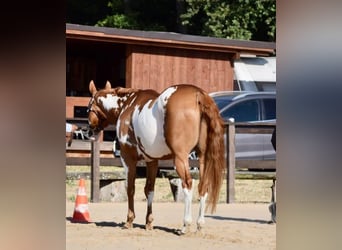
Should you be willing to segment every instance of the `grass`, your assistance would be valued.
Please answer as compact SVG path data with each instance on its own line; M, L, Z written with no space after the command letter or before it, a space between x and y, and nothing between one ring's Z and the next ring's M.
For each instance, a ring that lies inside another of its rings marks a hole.
M240 203L269 203L271 198L271 190L272 180L241 180L237 179L235 182L235 202ZM154 202L173 202L173 197L168 178L156 178ZM69 201L74 201L77 194L78 186L78 180L66 180L66 199ZM136 185L135 200L146 200L144 193L145 178L136 178ZM66 172L90 172L90 166L66 166ZM219 203L226 203L226 180L224 180L221 189ZM100 171L108 172L115 171L122 171L122 167L100 167ZM90 180L86 180L85 182L88 199L90 199ZM195 184L194 195L194 200L196 200L198 196L197 191L197 186L198 182L196 179Z

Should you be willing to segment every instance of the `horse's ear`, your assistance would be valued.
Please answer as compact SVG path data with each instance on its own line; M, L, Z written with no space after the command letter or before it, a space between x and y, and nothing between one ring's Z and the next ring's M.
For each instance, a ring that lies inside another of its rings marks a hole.
M96 88L96 87L93 80L91 80L89 84L89 90L92 95L93 97L97 91Z
M107 80L105 87L106 91L107 90L111 89L111 83L108 81Z

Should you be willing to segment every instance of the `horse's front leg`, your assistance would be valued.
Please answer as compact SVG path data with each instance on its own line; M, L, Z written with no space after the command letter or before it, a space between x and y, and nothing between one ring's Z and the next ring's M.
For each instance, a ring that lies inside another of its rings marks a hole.
M124 228L132 228L133 226L133 220L135 219L134 202L135 187L136 167L137 161L135 161L130 158L123 158L121 155L121 160L126 172L126 189L128 200L128 210L126 224L125 222Z
M152 208L152 204L154 196L154 193L155 181L158 169L158 161L153 161L149 162L146 162L146 182L144 190L147 201L147 207L146 222L145 227L148 231L153 229L152 221L153 222Z

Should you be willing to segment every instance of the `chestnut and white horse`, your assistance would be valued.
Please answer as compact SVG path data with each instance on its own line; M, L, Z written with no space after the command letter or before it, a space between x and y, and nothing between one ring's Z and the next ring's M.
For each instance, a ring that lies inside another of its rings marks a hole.
M98 91L92 80L89 85L89 89L92 96L88 108L89 113L88 120L90 129L96 134L110 124L116 124L116 132L120 144L121 160L127 175L126 184L128 200L128 212L125 227L132 228L135 216L134 203L136 165L139 160L146 160L146 182L144 190L147 200L146 229L153 229L152 201L153 201L155 181L158 169L158 159L174 159L176 171L182 181L185 203L185 209L183 221L183 227L179 230L180 234L186 233L192 221L191 209L192 199L192 180L189 167L189 154L194 148L199 156L199 166L200 178L198 188L200 199L200 208L196 226L200 230L204 223L205 204L207 199L208 205L214 213L218 199L225 166L224 157L224 138L223 122L219 114L218 109L214 101L204 90L192 85L176 85L168 87L160 94L153 90L146 90L118 87L113 89L108 81L104 89Z

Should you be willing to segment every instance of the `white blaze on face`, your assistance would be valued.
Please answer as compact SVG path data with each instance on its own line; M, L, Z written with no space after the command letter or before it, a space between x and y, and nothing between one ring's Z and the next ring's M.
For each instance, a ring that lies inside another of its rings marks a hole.
M117 96L109 94L107 94L106 97L101 96L98 98L98 102L101 101L104 108L105 109L108 111L109 111L114 108L114 109L119 108L118 101L120 98Z
M139 112L139 106L135 107L132 119L136 138L140 140L144 150L149 156L157 158L164 156L171 153L171 152L165 141L164 134L164 125L165 107L171 95L175 92L177 88L173 87L169 88L161 94L153 105L149 109L149 105L151 104L152 100L148 101L142 108Z

